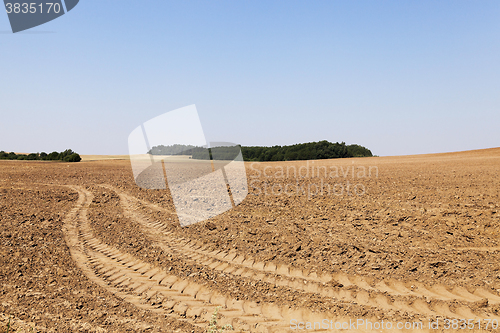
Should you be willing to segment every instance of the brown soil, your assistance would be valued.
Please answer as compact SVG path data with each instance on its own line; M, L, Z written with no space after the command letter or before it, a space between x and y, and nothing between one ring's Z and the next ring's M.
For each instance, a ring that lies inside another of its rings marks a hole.
M85 161L73 164L40 162L0 161L0 304L0 333L11 317L11 327L19 331L62 332L203 332L213 312L219 307L219 325L232 324L237 331L290 331L290 319L303 322L363 320L401 322L423 322L425 332L430 319L474 319L484 326L489 319L500 320L500 148L486 150L430 155L294 162L246 163L251 193L235 208L207 221L180 228L168 190L145 190L137 187L131 175L130 162L122 160Z

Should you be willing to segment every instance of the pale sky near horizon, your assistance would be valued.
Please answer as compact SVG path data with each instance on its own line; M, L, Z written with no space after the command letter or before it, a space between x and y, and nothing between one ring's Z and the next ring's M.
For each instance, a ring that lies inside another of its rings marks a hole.
M0 150L22 152L59 151L70 148L82 154L127 154L127 136L139 125L166 112L192 104L196 105L207 141L225 141L248 145L281 145L324 140L360 144L383 156L456 151L500 146L500 1L160 1L81 0L72 11L55 20L22 33L11 34L7 13L0 14Z

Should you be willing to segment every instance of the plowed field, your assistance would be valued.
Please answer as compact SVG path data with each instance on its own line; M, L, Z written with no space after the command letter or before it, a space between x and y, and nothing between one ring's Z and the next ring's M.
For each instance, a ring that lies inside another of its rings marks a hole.
M288 162L246 163L250 193L240 205L212 219L181 228L168 190L144 190L135 185L128 160L86 161L75 163L0 161L0 322L19 331L62 332L204 332L215 309L219 308L219 325L231 324L236 331L265 332L309 331L378 332L408 331L421 332L451 331L467 323L462 332L493 331L500 320L500 148L466 152L412 156ZM437 330L428 327L434 322L440 323Z

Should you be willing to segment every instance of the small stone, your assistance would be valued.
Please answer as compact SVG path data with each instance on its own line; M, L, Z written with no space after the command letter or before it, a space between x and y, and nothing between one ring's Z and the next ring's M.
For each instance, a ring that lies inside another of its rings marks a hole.
M215 224L211 222L207 222L205 225L205 228L209 229L211 231L215 230L217 228Z
M488 304L488 299L486 298L483 299L474 303L478 308L483 308L487 307L489 303Z

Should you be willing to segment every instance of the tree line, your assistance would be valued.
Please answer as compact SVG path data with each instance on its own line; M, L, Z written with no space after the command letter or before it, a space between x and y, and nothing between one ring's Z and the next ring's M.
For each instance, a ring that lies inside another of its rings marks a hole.
M284 146L274 146L270 147L260 146L238 146L206 148L184 145L160 146L153 147L148 153L154 155L191 155L193 159L234 160L241 150L244 161L280 161L303 160L328 159L356 157L369 157L373 156L371 151L367 148L356 144L346 145L345 142L339 143L333 143L323 140L324 141L306 143Z
M323 140L324 141L297 144L293 145L283 146L261 147L257 146L247 147L242 147L242 152L243 156L246 161L280 161L303 160L334 159L339 158L362 157L369 157L373 156L370 150L362 146L356 144L346 145L345 142L339 143L333 143Z
M62 152L57 152L55 151L48 154L44 152L39 153L21 154L17 154L13 152L7 153L4 151L0 151L0 160L32 160L53 161L76 162L82 161L79 154L75 152L70 149L68 149Z
M160 145L152 147L148 152L148 154L155 155L190 155L192 154L192 150L198 148L202 149L204 148L193 146L194 145L189 145L173 144L175 145L163 146L165 145Z

